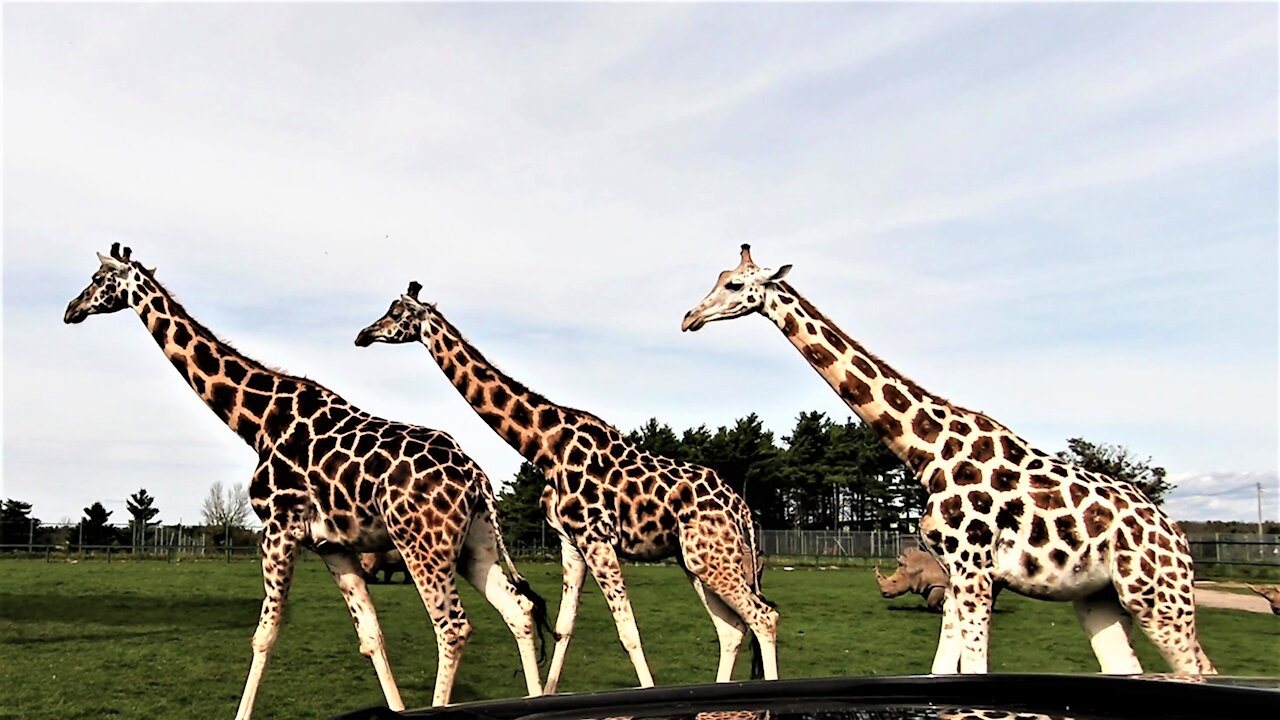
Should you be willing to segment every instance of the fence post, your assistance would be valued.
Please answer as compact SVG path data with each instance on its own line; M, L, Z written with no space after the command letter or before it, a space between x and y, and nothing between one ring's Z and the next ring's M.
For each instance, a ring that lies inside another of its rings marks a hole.
M30 520L29 527L29 535L28 552L29 554L33 552L34 538L34 532L36 521L34 520Z

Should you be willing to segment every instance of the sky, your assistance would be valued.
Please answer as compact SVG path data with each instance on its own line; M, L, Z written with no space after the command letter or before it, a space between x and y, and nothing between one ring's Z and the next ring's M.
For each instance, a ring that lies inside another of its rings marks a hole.
M781 437L804 410L843 420L852 414L767 320L753 316L682 335L679 321L748 242L761 266L793 265L791 284L858 341L930 391L995 417L1041 448L1057 452L1071 436L1120 445L1166 469L1178 487L1165 504L1176 519L1255 520L1260 483L1266 518L1280 518L1278 395L1277 7L1272 4L541 4L3 5L3 496L26 501L43 522L73 521L95 500L126 520L125 497L146 487L166 522L194 523L212 482L248 482L256 457L181 382L131 311L64 326L60 317L113 241L127 244L199 321L259 362L320 381L369 413L447 430L498 484L510 479L522 459L477 417L420 346L356 348L351 341L412 280L501 369L556 402L593 411L626 432L653 416L677 428L727 425L754 411Z

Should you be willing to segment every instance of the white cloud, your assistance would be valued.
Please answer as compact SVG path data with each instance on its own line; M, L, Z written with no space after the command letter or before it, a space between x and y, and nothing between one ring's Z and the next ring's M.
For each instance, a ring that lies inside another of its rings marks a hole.
M1260 510L1262 522L1273 522L1280 518L1280 476L1275 472L1251 472L1214 471L1210 472L1189 472L1170 476L1169 480L1178 487L1166 498L1165 509L1178 520L1211 520L1232 519L1249 521L1258 520Z
M317 378L370 411L448 429L500 480L519 460L460 400L420 349L354 349L350 340L413 278L498 365L553 399L594 411L626 429L653 415L678 427L723 424L754 410L782 435L800 410L848 411L765 321L745 319L682 336L677 322L747 241L764 264L794 263L796 285L844 328L939 395L988 410L1050 449L1070 435L1126 444L1176 472L1268 473L1276 467L1276 9L1262 6L944 6L451 5L23 6L5 9L5 494L37 501L37 515L74 515L97 494L122 496L144 485L185 517L212 480L246 480L253 459L173 375L132 319L100 317L70 329L56 320L93 269L93 251L125 241L202 321L259 360Z

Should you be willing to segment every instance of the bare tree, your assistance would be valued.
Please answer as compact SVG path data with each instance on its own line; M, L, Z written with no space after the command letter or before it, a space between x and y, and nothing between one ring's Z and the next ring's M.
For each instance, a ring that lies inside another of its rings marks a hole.
M211 486L209 492L203 502L201 510L204 522L208 526L226 527L240 529L244 528L251 514L251 508L248 493L244 485L240 482L225 487L221 481L216 481Z

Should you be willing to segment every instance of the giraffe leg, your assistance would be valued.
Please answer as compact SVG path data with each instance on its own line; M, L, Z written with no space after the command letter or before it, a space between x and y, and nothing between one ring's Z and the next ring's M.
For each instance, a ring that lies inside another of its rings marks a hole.
M586 566L583 556L572 542L567 537L561 536L563 576L562 594L555 628L557 636L555 648L543 691L547 694L555 694L565 662L568 648L574 629L580 596L586 573Z
M960 632L960 614L952 586L947 586L942 607L943 612L939 640L931 670L932 675L956 674L959 670L962 647Z
M371 660L378 678L389 709L403 711L404 707L386 655L384 640L359 562L358 555L348 552L331 552L322 555L327 567L342 594L355 624L356 632L360 642L359 652Z
M518 594L500 566L496 542L495 530L488 516L483 513L472 520L460 561L460 572L488 601L500 613L516 639L529 696L542 695L534 638L533 603Z
M652 687L654 682L643 652L639 633L626 589L620 564L613 546L604 541L586 542L582 553L588 568L599 586L613 615L618 631L620 642L632 661L641 687Z
M1198 662L1200 666L1200 673L1206 675L1217 675L1216 667L1213 664L1197 639L1196 646L1196 653Z
M730 608L714 593L707 590L701 580L691 572L686 571L687 576L707 610L717 631L721 653L716 682L726 682L730 681L738 652L746 631L746 625L737 614Z
M1079 621L1090 639L1091 646L1104 674L1142 674L1142 668L1132 648L1131 639L1132 618L1122 609L1113 591L1107 590L1074 601L1073 604Z
M456 672L472 627L461 604L453 571L456 563L456 549L433 547L422 540L415 545L406 545L400 550L433 624L437 640L438 662L432 705L439 706L448 704Z
M290 587L298 550L298 541L289 530L280 523L268 521L262 529L262 572L264 580L265 594L260 613L260 619L252 640L253 655L250 668L236 716L237 720L250 720L258 689L277 637L282 612Z
M705 528L707 523L695 523L688 519L682 520L681 543L684 562L688 572L697 578L703 587L699 592L700 597L705 592L704 602L715 615L708 598L718 599L735 618L737 623L744 623L752 630L760 647L764 680L778 679L776 651L778 613L755 592L751 575L744 564L741 555L744 545L740 539L720 536L710 538L697 536L695 528ZM725 634L721 633L722 655L718 681L727 681L732 670L733 656L726 657ZM716 630L721 631L720 623Z
M956 587L959 591L955 598L960 617L961 651L959 669L962 674L986 674L987 668L990 621L993 602L993 582L989 570L969 570L961 575Z
M1130 583L1117 582L1116 587L1120 602L1158 649L1177 675L1217 674L1197 638L1194 598L1190 583L1178 583L1158 573L1148 576L1139 576L1130 572ZM1132 552L1118 555L1117 566L1133 568L1149 565L1141 553Z

